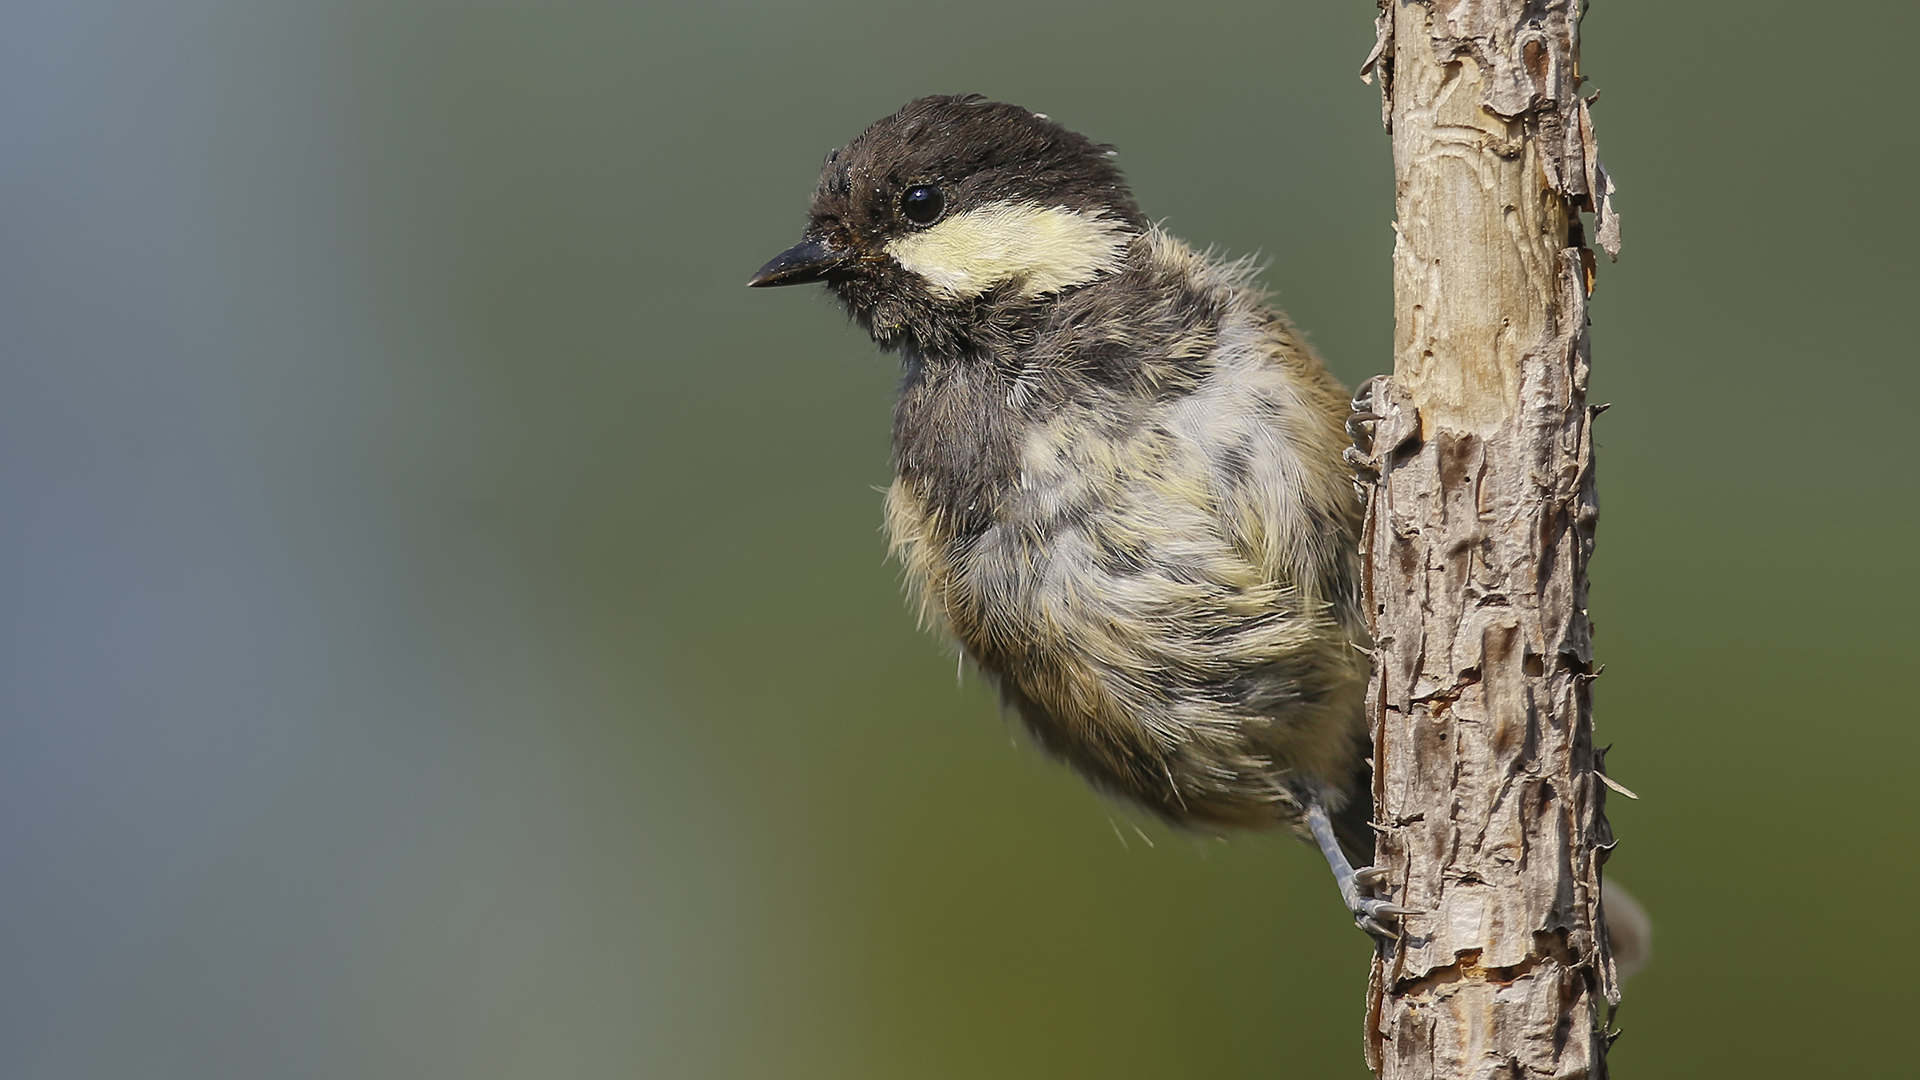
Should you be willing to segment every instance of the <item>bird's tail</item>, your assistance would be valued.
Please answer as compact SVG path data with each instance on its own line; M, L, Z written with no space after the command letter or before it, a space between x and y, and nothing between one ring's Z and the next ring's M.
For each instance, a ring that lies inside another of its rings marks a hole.
M1602 878L1602 905L1613 959L1618 977L1622 981L1643 969L1651 959L1652 923L1644 907L1628 892L1613 880Z

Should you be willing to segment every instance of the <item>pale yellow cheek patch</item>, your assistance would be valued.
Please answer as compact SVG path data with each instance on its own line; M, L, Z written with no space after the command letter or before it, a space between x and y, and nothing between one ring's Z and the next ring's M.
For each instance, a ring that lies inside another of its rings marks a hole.
M1036 296L1085 283L1120 266L1130 237L1122 224L1102 214L1023 204L996 204L955 215L927 229L892 241L885 250L903 267L922 276L938 294L954 299L973 298L1002 283L1019 280L1023 295Z

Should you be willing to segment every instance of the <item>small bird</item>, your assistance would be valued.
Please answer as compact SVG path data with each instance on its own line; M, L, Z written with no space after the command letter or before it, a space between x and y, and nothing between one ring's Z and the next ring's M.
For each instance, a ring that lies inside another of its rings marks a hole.
M1197 252L1152 224L1137 206L1108 148L1024 108L968 95L916 99L827 156L802 240L767 263L748 283L756 288L822 282L881 347L898 353L905 369L891 432L895 478L885 498L887 527L925 620L952 635L1040 744L1096 786L1191 830L1286 828L1318 844L1358 925L1386 938L1409 911L1379 896L1385 875L1366 866L1373 852L1368 729L1363 717L1369 641L1358 595L1361 506L1347 462L1350 397L1254 282L1254 267Z

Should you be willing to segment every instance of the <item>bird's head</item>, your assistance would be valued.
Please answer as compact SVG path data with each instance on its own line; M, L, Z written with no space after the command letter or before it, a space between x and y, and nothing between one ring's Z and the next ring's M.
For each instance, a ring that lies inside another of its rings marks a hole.
M941 351L966 348L972 331L1017 309L1095 280L1119 268L1132 241L1148 227L1113 161L1113 151L1024 108L970 96L936 96L915 100L827 156L802 240L773 259L748 282L756 287L825 282L880 344Z

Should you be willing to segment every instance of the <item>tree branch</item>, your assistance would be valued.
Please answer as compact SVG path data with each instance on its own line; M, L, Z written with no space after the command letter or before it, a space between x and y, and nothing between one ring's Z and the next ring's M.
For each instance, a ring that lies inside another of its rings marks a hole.
M1610 845L1599 754L1592 745L1590 682L1596 677L1585 598L1595 516L1586 305L1595 266L1579 213L1592 210L1602 247L1616 254L1619 230L1579 89L1578 0L1381 0L1380 42L1368 68L1381 77L1397 177L1395 371L1374 390L1376 467L1363 550L1376 650L1370 695L1380 864L1406 885L1407 937L1374 961L1366 1042L1369 1065L1382 1077L1604 1077L1607 1017L1619 994L1601 913L1600 866Z

